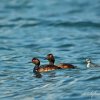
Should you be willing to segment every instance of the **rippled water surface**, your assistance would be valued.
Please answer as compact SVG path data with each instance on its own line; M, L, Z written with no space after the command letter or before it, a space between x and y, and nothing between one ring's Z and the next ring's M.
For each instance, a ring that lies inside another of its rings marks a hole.
M91 58L94 63L100 64L100 0L0 0L0 100L100 100L100 68L87 69L84 62L87 57ZM63 70L58 70L45 73L42 73L42 78L38 78L34 77L33 71L34 65L27 62L31 61L32 57L37 57L41 60L41 64L49 63L43 59L48 53L53 53L56 59L56 63L62 62L71 63L78 67L77 69Z

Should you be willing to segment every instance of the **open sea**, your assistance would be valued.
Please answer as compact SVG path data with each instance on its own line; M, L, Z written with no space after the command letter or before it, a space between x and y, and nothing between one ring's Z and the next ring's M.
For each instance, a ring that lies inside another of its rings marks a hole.
M100 65L100 0L0 0L0 100L100 100L100 68L86 68L85 58L91 58L93 62ZM39 58L42 64L46 64L49 62L43 59L49 53L54 54L56 60L56 64L63 62L70 63L78 67L77 69L66 69L58 70L42 73L42 78L36 78L33 73L34 64L29 63L33 57Z

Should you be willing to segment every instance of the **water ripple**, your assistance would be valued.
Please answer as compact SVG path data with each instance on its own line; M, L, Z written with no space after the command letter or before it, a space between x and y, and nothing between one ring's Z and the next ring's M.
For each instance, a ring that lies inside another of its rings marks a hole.
M63 21L65 22L58 21L56 22L48 22L49 27L50 26L54 26L57 27L55 26L62 27L93 27L100 28L100 23L90 22L89 21L85 22L86 21L78 22L67 22Z
M79 27L77 28L82 27L90 27L99 28L100 27L100 23L93 22L89 21L79 21L75 22L67 21L63 21L57 20L59 21L52 21L54 22L47 20L38 19L32 18L22 18L20 17L15 19L11 19L9 20L13 23L11 24L0 24L1 29L3 27L14 27L18 25L19 23L20 25L21 20L23 22L21 26L22 27L26 27L41 26L47 26L62 27ZM16 23L17 21L17 25Z
M6 28L4 27L12 28L16 26L16 24L0 24L0 28Z
M89 78L85 80L87 81L92 81L100 79L100 76L93 76L91 77L87 77Z

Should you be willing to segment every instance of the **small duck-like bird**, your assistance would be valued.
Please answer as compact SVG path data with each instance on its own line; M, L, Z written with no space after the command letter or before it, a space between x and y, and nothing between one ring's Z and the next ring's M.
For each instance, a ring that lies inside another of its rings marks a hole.
M91 59L89 58L85 60L87 64L87 68L96 67L100 67L100 65L99 65L92 63Z
M34 73L40 72L38 73L50 71L58 69L61 69L57 66L52 64L45 65L41 65L40 67L40 60L37 58L33 58L32 61L33 64L35 64L35 66L33 70Z
M68 63L61 63L58 65L56 65L62 69L66 69L75 68L77 67L73 65ZM46 58L49 62L49 64L54 65L55 59L53 55L54 54L48 54Z

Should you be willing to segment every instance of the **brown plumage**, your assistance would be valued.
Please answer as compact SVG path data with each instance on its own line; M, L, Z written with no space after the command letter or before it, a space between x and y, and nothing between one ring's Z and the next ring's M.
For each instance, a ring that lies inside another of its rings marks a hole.
M71 68L75 68L75 66L71 64L65 63L61 63L58 65L57 66L63 69Z
M63 69L71 68L75 68L75 66L71 64L65 63L61 63L57 65L59 67ZM49 62L49 64L54 64L55 60L54 56L52 55L54 54L48 54L46 58Z
M57 69L59 69L59 67L52 64L45 65L41 65L40 67L40 60L36 58L33 58L32 61L33 64L34 62L35 66L33 70L34 73L41 72L45 72Z

